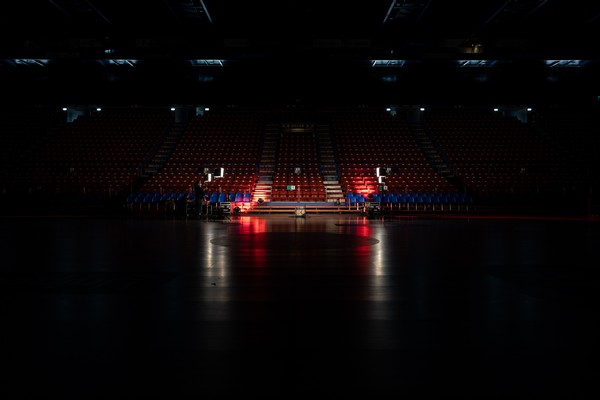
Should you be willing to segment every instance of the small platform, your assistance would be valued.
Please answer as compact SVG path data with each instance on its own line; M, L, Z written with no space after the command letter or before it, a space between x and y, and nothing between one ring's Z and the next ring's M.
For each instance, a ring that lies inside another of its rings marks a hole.
M360 213L360 209L355 206L350 207L350 206L343 204L339 205L334 202L266 202L247 211L247 213L252 214L291 213L289 214L294 214L297 208L300 207L304 208L305 213Z

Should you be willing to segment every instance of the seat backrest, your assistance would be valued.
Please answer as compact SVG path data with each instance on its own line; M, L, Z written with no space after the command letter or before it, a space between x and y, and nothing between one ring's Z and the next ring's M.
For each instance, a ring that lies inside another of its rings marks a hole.
M147 203L151 202L153 197L154 197L154 193L150 192L149 192L144 195L142 202Z
M132 193L128 195L126 199L126 203L133 203L135 200L138 194L136 193Z
M347 199L349 204L352 205L354 205L356 202L356 198L355 194L352 193L348 193L346 196Z

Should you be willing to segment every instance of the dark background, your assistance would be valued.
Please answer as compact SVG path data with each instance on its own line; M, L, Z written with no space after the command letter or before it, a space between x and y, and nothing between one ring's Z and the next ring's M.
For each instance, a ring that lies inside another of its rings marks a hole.
M456 1L426 0L414 1L372 0L367 2L317 1L164 0L115 2L106 0L43 0L5 4L0 15L0 82L3 102L44 103L196 103L227 104L231 103L270 104L294 103L323 104L422 104L571 103L596 101L598 94L598 38L600 3L583 0L524 0ZM373 67L373 60L401 60L402 66ZM465 67L463 60L486 61L486 66ZM563 66L550 67L551 60L563 60Z

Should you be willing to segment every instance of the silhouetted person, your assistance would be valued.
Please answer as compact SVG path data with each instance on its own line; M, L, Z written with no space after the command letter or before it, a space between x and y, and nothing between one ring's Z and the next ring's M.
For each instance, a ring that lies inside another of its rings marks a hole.
M196 206L196 208L198 215L202 215L202 208L204 200L205 194L204 190L200 181L198 180L194 183L193 188Z

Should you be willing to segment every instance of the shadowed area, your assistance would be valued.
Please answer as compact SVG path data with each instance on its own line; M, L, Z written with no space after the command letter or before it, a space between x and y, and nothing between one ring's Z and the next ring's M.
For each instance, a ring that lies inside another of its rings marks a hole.
M51 394L63 398L111 397L219 397L242 396L312 397L316 395L380 397L409 395L470 398L574 398L597 393L600 322L600 277L593 262L600 256L600 225L595 221L524 218L439 218L369 219L365 217L335 215L294 218L283 216L234 216L229 222L169 218L155 219L74 217L0 218L0 304L2 360L5 372L0 378L0 393L24 398Z

